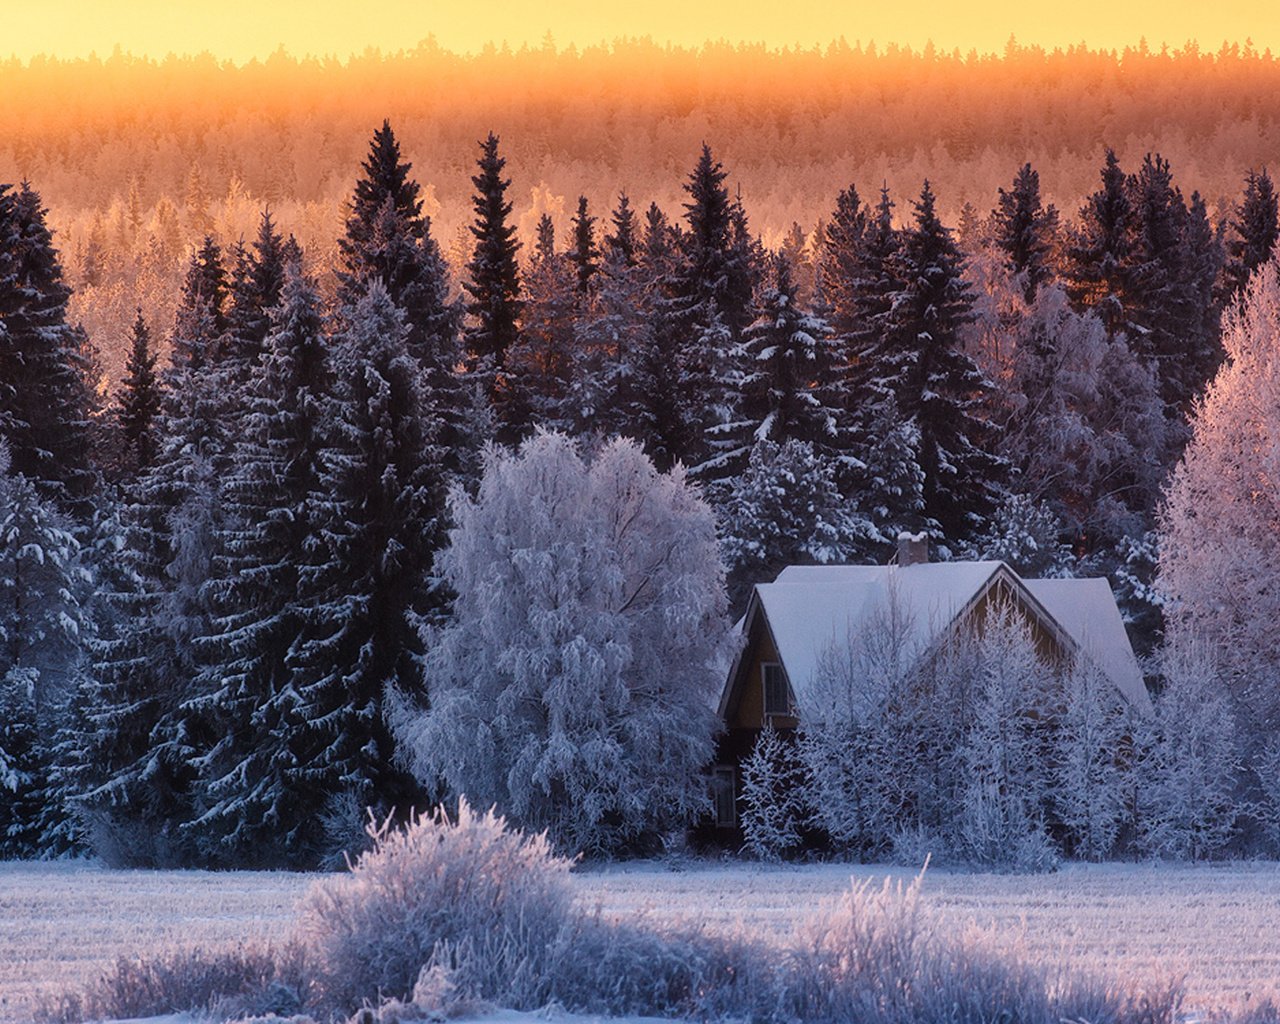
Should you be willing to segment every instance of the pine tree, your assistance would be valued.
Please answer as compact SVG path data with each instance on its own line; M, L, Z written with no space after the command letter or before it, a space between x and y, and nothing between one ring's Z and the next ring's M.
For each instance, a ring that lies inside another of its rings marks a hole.
M983 417L982 402L992 387L962 348L961 328L971 320L973 298L962 276L962 257L936 213L934 194L926 181L916 208L915 226L905 233L898 257L898 275L904 283L884 321L884 333L867 354L872 386L883 397L894 396L902 416L913 420L919 431L918 463L924 475L925 512L950 540L960 540L981 530L1000 490L1003 464L991 451L989 422Z
M157 421L161 408L161 398L158 378L155 372L157 354L151 350L150 333L139 307L133 327L131 350L125 366L125 376L117 396L119 408L118 417L124 441L124 468L127 473L135 475L146 470L155 458L158 441L156 435Z
M833 464L852 459L839 410L834 404L839 356L826 322L803 309L797 301L789 263L781 256L774 258L772 280L761 298L757 318L746 330L740 348L734 353L737 364L737 417L712 442L712 460L719 464L719 476L731 476L742 470L753 445L762 440L804 442ZM842 476L849 467L841 467Z
M643 415L640 442L659 470L666 471L683 458L688 446L684 412L677 386L679 375L677 356L681 340L678 328L680 317L674 306L672 293L677 257L678 235L657 203L652 203L646 212L643 242L639 256L650 333L636 366L636 388Z
M539 426L549 429L570 429L574 418L566 403L576 362L574 332L580 297L576 290L573 259L556 250L554 226L549 215L543 214L538 227L538 243L525 276L523 314L519 339L508 355L506 408L510 423L510 437L523 437Z
M469 449L475 446L468 424L469 398L455 371L461 357L459 337L461 310L449 297L449 269L424 213L420 185L409 175L413 165L401 160L399 145L387 120L376 132L355 189L344 236L338 242L343 265L339 271L339 304L353 308L373 280L381 280L395 304L404 311L409 331L407 346L422 368L424 396L441 421L441 442L450 452L448 467L453 474L461 472Z
M230 285L226 336L219 350L218 362L223 366L227 385L237 391L244 387L261 362L264 342L270 327L269 310L279 303L286 271L285 240L276 230L269 211L264 210L260 217L258 234L250 248L238 247Z
M397 766L382 701L388 688L419 694L420 625L442 600L430 582L434 554L442 539L442 455L436 442L435 425L423 403L416 363L406 350L407 324L383 287L373 283L354 309L348 311L335 353L337 392L334 444L324 455L319 491L327 496L317 540L323 544L320 561L300 568L299 586L312 597L303 610L304 629L292 653L297 723L290 785L332 799L347 793L362 805L376 804L406 813L418 798L418 789Z
M1264 168L1258 172L1250 170L1246 177L1245 190L1240 204L1236 208L1229 228L1233 236L1227 245L1227 261L1224 271L1225 287L1228 299L1236 297L1244 289L1249 277L1258 267L1269 259L1280 239L1280 210L1274 185L1268 171Z
M1045 209L1041 203L1038 173L1027 163L1019 170L1009 191L1000 188L998 203L991 220L996 244L1007 255L1009 271L1022 279L1025 299L1031 302L1037 289L1052 276L1050 261L1058 217L1053 206Z
M638 250L640 243L635 214L631 207L629 197L624 192L619 194L618 203L612 214L612 231L605 236L605 258L612 256L628 269L634 268L639 260Z
M0 790L7 791L0 801L0 856L7 859L65 852L73 832L66 792L56 776L55 741L65 729L82 682L86 646L92 639L92 624L83 606L92 584L70 521L24 477L11 471L7 449L0 444L0 712Z
M513 421L507 406L505 379L507 356L517 339L519 321L523 307L517 262L518 244L515 225L507 223L513 209L505 194L511 182L501 176L506 161L498 155L498 137L491 132L483 143L478 174L471 178L476 191L473 201L475 219L470 228L475 244L464 287L469 299L466 311L472 319L465 332L468 369L483 381L488 401L503 426L503 437L509 438L520 431L522 425Z
M303 590L303 566L319 564L321 507L329 498L321 485L332 403L333 377L323 331L319 295L295 264L289 271L281 304L273 309L260 372L253 384L225 493L226 518L210 588L213 633L200 641L203 665L192 707L201 706L214 727L215 745L200 757L202 811L193 824L213 861L235 865L308 863L315 857L322 838L316 833L327 793L295 784L302 751L294 739L306 730L297 713L298 696L291 661L309 595Z
M15 193L10 186L0 185L0 434L8 441L13 468L64 509L87 516L89 496L96 482L90 462L90 425L91 383L87 380L86 343L82 330L67 323L67 304L70 296L39 195L24 182Z
M1129 286L1132 237L1131 221L1134 215L1126 177L1113 150L1108 148L1101 176L1101 188L1089 197L1080 212L1077 229L1068 247L1067 256L1068 291L1077 308L1096 310L1109 335L1113 336L1125 328L1127 312L1125 303Z
M572 219L573 243L567 258L575 270L577 292L584 295L589 291L593 277L600 269L600 251L595 240L595 226L596 218L589 214L588 203L586 196L579 196L576 216Z
M225 265L220 248L211 236L206 235L199 249L193 254L184 280L182 304L185 308L193 309L202 301L207 307L213 319L213 333L220 336L227 328L228 283Z

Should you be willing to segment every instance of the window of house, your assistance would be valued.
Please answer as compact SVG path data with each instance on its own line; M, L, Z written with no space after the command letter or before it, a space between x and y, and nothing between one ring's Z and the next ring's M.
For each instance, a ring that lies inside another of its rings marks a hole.
M764 711L765 715L787 716L791 714L788 684L781 665L776 663L767 663L763 665Z
M735 772L731 766L719 766L714 769L712 775L712 792L716 827L735 827L737 823L736 808Z

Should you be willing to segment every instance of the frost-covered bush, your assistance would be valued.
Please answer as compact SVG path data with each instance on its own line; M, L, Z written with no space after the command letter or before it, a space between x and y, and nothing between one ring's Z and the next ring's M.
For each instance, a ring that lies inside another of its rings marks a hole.
M1053 674L1037 653L1030 625L1010 604L1000 604L989 611L980 636L970 641L977 651L972 721L960 745L959 760L963 773L959 790L961 801L954 837L955 850L975 864L1018 870L1045 870L1056 865L1057 853L1046 834L1044 817L1051 785L1045 753L1051 725L1048 719Z
M748 852L763 860L776 861L800 846L806 817L805 794L807 778L795 744L768 725L758 736L749 757L742 763L741 822Z
M1237 730L1228 697L1224 691L1217 662L1205 648L1189 643L1167 647L1162 660L1164 687L1155 700L1155 714L1137 729L1136 791L1137 797L1136 841L1138 852L1147 857L1201 860L1219 853L1234 835L1242 808L1237 799L1241 766Z
M477 991L500 990L518 1003L536 1003L543 983L545 953L558 939L571 911L572 895L567 876L570 862L555 855L544 835L528 836L511 829L494 812L476 813L463 800L454 819L441 810L411 822L406 828L371 827L372 848L361 856L350 873L317 881L300 908L299 935L314 951L320 989L329 1005L349 1012L366 1000L409 998L423 968L433 961L484 973L468 982Z
M65 996L53 1004L45 1006L40 1017L51 1024L75 1024L87 1020L120 1020L156 1017L182 1011L196 1012L224 1020L271 1014L294 1015L301 1011L309 996L311 970L305 950L296 944L279 949L257 946L243 946L221 951L184 950L146 960L121 958L82 994Z
M1099 861L1112 854L1128 811L1127 804L1133 791L1132 754L1127 742L1132 725L1128 707L1113 683L1096 665L1082 659L1064 679L1065 693L1061 719L1053 734L1053 815L1065 830L1067 847L1074 857Z

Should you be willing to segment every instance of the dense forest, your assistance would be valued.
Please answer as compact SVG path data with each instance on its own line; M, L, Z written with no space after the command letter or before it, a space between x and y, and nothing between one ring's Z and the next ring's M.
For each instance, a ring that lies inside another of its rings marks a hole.
M1247 170L1218 215L1176 184L1169 160L1152 152L1128 163L1104 149L1086 196L1065 213L1045 201L1034 164L1017 158L982 207L968 201L949 227L933 183L899 194L878 181L835 188L815 230L793 229L766 245L734 180L708 144L690 146L667 203L580 196L559 220L545 209L522 241L502 139L492 132L472 153L469 242L452 261L422 184L386 120L370 141L335 242L316 260L280 206L258 209L253 235L227 244L189 191L183 212L170 200L168 240L144 221L142 198L100 244L90 236L66 273L40 195L30 183L0 189L0 377L6 450L0 758L0 852L32 856L90 847L118 862L232 865L323 863L343 850L367 804L404 809L435 795L440 774L415 774L397 748L390 707L430 703L422 665L438 663L475 573L462 527L496 501L512 534L538 529L500 499L506 453L572 437L604 470L550 455L529 486L571 496L598 492L600 516L623 494L660 494L669 507L644 536L686 521L703 570L662 588L675 603L652 614L695 626L692 664L713 665L704 640L755 583L789 562L884 561L899 530L928 531L941 557L999 557L1027 575L1109 575L1142 649L1160 640L1155 532L1162 490L1188 442L1199 399L1224 360L1221 321L1277 246L1277 193L1264 168ZM103 386L100 337L76 305L124 273L150 282L134 307L122 369ZM553 540L496 559L531 580L592 545ZM609 853L638 843L620 792L594 799ZM571 789L573 756L552 748L546 794ZM685 714L707 735L686 742L691 779L715 725ZM1227 54L1198 60L1265 72L1271 59ZM623 616L646 591L643 582L610 615ZM899 55L962 71L965 60ZM202 64L137 68L144 77ZM1138 61L1193 61L1185 55L1139 55ZM482 528L477 551L506 534Z
M603 210L624 190L641 209L653 201L672 214L683 201L680 179L703 140L712 141L751 210L753 231L773 248L798 224L813 245L839 183L856 182L869 196L885 182L903 198L931 179L944 220L956 224L966 203L983 210L1016 167L1028 161L1041 173L1044 202L1073 213L1094 189L1098 161L1110 145L1128 169L1156 150L1170 160L1185 191L1199 190L1213 221L1229 219L1244 175L1271 162L1279 136L1272 98L1280 87L1280 68L1272 54L1234 45L1211 53L1190 45L1179 50L1051 51L1011 43L1000 56L836 44L817 51L712 44L692 51L631 39L607 48L496 50L460 57L429 43L398 54L370 53L346 62L296 59L283 53L239 67L207 56L150 61L118 53L99 59L0 63L0 181L36 181L59 234L68 280L76 287L72 315L92 332L113 384L119 381L135 309L140 305L167 323L181 280L182 254L211 233L222 248L253 238L264 205L298 238L324 288L339 257L333 243L345 223L352 167L358 164L370 127L390 115L423 189L422 198L457 288L470 253L467 196L476 134L490 128L502 136L518 235L530 253L543 212L564 232L579 193Z

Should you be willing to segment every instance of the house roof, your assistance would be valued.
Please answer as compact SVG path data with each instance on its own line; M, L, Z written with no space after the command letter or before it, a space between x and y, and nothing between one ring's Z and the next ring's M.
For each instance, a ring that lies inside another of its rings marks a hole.
M1106 579L1023 580L1001 561L925 563L905 566L790 566L772 583L756 585L752 603L764 612L771 635L798 702L803 707L823 652L833 643L866 626L873 617L889 607L890 594L896 595L897 606L904 614L909 658L921 655L941 639L946 630L998 580L1006 581L1045 625L1059 634L1068 646L1083 652L1110 678L1129 702L1145 710L1150 704L1142 676Z

